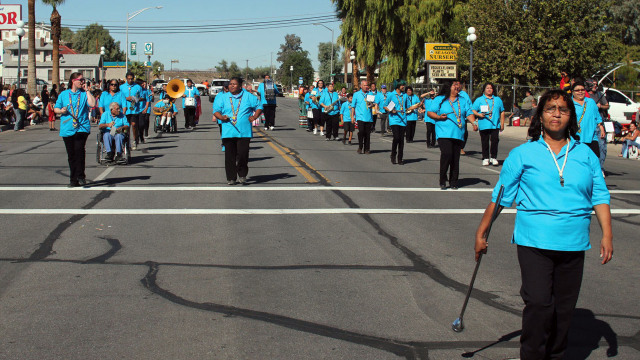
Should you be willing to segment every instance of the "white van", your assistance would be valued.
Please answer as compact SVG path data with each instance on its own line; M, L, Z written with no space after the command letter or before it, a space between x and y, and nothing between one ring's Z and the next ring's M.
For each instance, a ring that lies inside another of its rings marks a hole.
M211 82L209 86L209 101L212 102L214 101L215 97L218 93L223 91L224 84L229 82L229 79L212 79Z
M606 98L610 106L608 112L611 121L616 121L622 124L629 124L631 121L631 116L638 111L640 104L634 102L626 95L618 90L611 88L604 88Z

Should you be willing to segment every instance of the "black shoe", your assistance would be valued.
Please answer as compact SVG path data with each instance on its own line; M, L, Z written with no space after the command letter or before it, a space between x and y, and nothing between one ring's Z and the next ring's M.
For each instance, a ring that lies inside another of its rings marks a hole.
M454 190L458 190L458 189L457 185L451 185L451 189Z
M362 150L359 148L358 150L357 148L357 153L360 154L362 154Z
M391 155L391 163L393 164L397 164L396 160L396 156L395 155Z
M232 186L235 185L236 185L236 180L228 180L227 184Z
M122 153L117 153L114 159L114 161L118 162L119 161L123 160L122 155Z
M404 165L406 163L402 160L398 160L398 164L400 165Z
M447 186L443 184L441 184L440 187L441 190L446 190L447 188Z
M77 187L81 186L80 185L78 181L70 181L70 182L67 187L70 188Z
M113 152L107 152L106 156L106 160L113 160L114 154Z
M80 186L86 186L87 184L87 180L85 179L78 179L78 182Z
M368 151L363 152L368 155L372 153L371 152L367 150Z

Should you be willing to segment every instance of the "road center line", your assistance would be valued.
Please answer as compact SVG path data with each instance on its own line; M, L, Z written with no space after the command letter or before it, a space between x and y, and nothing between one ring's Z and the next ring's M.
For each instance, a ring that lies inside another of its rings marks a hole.
M402 209L398 208L380 209L348 208L292 209L288 208L284 209L186 209L181 209L0 209L0 214L5 215L312 215L325 214L329 215L342 214L421 214L438 215L461 214L483 214L486 209ZM612 209L611 214L634 215L640 215L640 209ZM504 209L501 213L508 214L515 214L517 209Z
M116 167L109 167L106 169L99 175L94 179L94 182L98 182L106 178L115 168Z
M257 131L257 135L258 133L279 155L293 167L306 179L308 183L318 183L318 181L301 166L298 164L281 149L260 131Z

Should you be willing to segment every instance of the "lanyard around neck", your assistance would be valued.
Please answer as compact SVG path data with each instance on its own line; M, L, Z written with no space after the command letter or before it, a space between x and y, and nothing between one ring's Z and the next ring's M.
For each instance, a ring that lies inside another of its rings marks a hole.
M565 168L567 162L570 144L569 139L567 139L566 149L565 156L562 167L561 169L557 161L556 156L549 145L543 140L552 157L559 174L559 178L561 186L564 187L564 180L563 175Z

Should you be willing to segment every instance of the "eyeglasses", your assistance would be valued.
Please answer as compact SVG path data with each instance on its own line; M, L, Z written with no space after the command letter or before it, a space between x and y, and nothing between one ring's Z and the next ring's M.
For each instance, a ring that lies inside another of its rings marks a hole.
M548 114L555 114L557 110L558 111L559 111L561 115L570 115L571 112L569 108L565 107L561 107L554 106L550 107L546 107L543 111Z
M583 88L581 89L574 89L573 92L583 92L587 91Z
M85 82L85 79L83 78L77 78L73 80L76 81Z
M117 84L115 83L111 83L108 85L113 86L117 86Z

